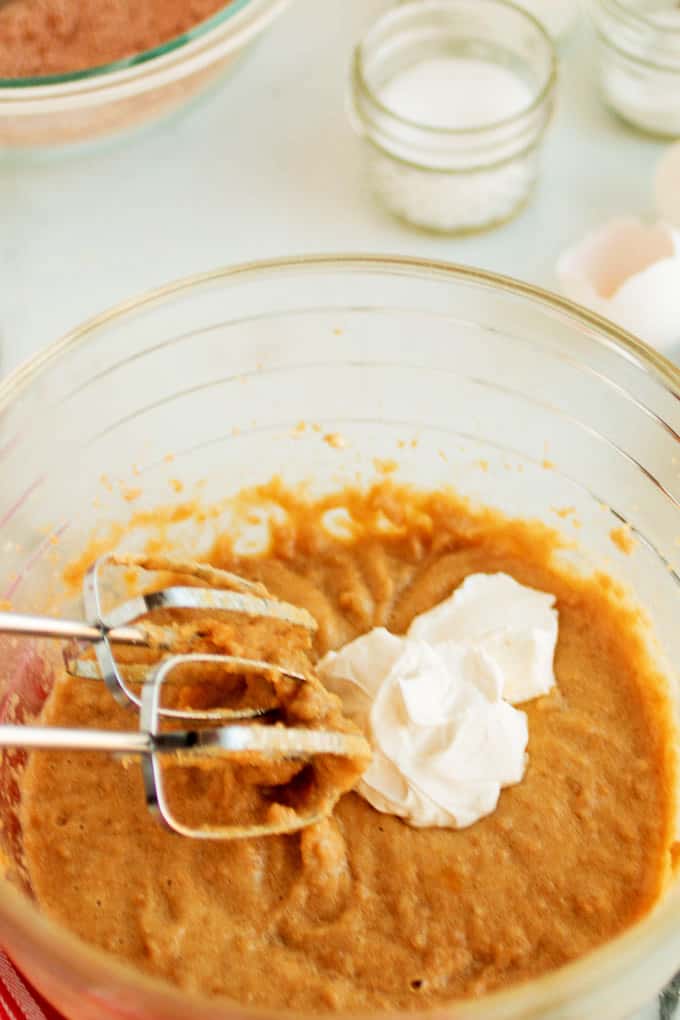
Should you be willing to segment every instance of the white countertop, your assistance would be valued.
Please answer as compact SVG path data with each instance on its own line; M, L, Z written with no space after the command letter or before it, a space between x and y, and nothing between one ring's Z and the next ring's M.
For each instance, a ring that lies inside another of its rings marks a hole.
M403 253L473 264L553 287L555 258L561 249L598 223L621 212L651 214L651 178L663 145L640 137L615 120L601 105L595 90L593 41L584 26L563 44L559 110L546 143L541 182L531 205L513 222L495 232L465 239L433 238L400 225L376 206L362 183L359 145L346 120L344 105L348 63L353 44L385 0L296 0L227 81L179 114L129 137L67 154L31 156L0 153L0 343L4 371L93 314L125 298L180 276L234 262L290 253L343 250Z
M560 104L545 147L542 179L533 201L520 217L500 230L468 239L433 238L400 225L377 207L362 184L359 146L348 125L343 104L351 48L384 0L297 0L225 83L179 114L127 138L62 154L0 154L0 346L2 371L9 369L86 318L127 297L177 277L229 263L283 254L345 250L408 254L460 262L511 274L552 288L557 253L592 227L617 213L651 214L651 176L663 146L627 130L602 107L595 91L593 39L583 25L561 48ZM651 1020L659 1015L652 1006L638 1020Z

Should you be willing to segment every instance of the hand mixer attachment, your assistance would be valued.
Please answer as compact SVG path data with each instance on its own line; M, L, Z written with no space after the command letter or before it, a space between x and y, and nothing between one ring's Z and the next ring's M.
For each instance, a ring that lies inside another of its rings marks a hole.
M67 670L72 676L103 680L118 703L141 707L141 697L130 685L129 677L142 683L149 672L148 663L132 661L123 665L114 654L113 645L143 650L157 657L202 646L204 621L226 614L282 622L314 633L317 622L307 611L272 597L263 585L208 565L163 557L107 555L97 559L85 575L82 591L86 622L68 621L39 616L0 612L0 633L53 638L71 642L64 655ZM195 582L191 585L171 586L139 594L106 611L104 570L110 566L152 573L167 573ZM255 674L274 671L289 678L305 681L304 673L257 659L223 655L224 665L232 664L234 672ZM187 720L235 718L231 709L187 710L163 707L161 715ZM191 616L181 627L154 623L152 618L160 612L173 613ZM83 658L74 642L92 644L95 658ZM254 710L237 717L258 716L260 711ZM177 647L180 637L183 648Z
M147 807L172 830L184 836L203 839L236 839L297 831L329 814L340 795L354 785L371 758L365 739L336 712L338 729L288 725L274 698L260 698L260 705L168 706L163 699L168 689L200 691L202 678L214 684L216 672L222 677L246 678L246 694L251 688L294 692L306 685L328 697L312 674L262 659L197 651L213 623L221 616L314 632L317 624L308 612L273 597L264 586L210 566L158 557L123 557L109 555L96 560L83 581L86 623L0 612L0 632L55 638L72 642L64 657L71 676L102 680L118 702L139 709L139 730L127 732L35 726L0 725L0 747L61 750L102 751L141 758ZM183 819L173 806L171 773L183 772L184 787L195 801L195 790L212 776L219 780L218 801L232 766L251 771L266 788L269 768L273 769L272 804L265 817L246 823ZM172 574L192 583L140 594L104 612L103 568L110 565ZM309 773L316 775L318 790L291 803L276 801L276 794L290 778L304 776L307 792L314 786ZM133 648L145 661L119 662L112 648ZM94 658L82 654L82 643L93 645ZM191 728L178 728L181 720L194 722ZM227 719L231 725L208 726Z

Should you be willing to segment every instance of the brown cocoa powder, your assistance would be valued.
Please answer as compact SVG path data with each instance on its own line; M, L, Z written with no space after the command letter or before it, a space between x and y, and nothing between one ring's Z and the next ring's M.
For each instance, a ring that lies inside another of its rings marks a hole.
M185 33L226 6L225 0L4 0L0 0L0 77L15 78L51 75L79 71L106 64L150 50Z

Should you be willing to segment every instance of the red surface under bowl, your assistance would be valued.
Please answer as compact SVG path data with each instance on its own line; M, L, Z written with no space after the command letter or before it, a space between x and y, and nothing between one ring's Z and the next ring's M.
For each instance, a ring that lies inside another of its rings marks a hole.
M16 970L6 956L0 950L0 1020L62 1020L61 1016L36 993Z

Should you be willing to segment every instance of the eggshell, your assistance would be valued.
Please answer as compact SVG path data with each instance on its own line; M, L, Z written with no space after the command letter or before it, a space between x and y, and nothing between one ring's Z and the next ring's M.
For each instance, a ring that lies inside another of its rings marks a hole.
M656 210L660 219L675 226L680 228L680 143L675 143L666 149L657 166L654 184Z
M611 320L660 350L668 350L680 341L680 234L663 222L649 227L633 217L615 219L584 238L580 243L564 252L558 261L557 273L561 289L566 296Z

